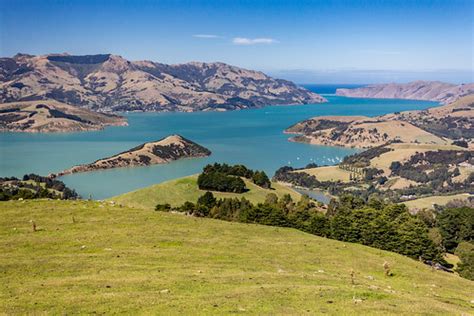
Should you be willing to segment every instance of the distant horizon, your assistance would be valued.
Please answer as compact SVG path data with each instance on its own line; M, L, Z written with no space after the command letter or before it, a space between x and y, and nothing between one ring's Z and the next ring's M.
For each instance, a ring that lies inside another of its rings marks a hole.
M263 72L272 77L291 81L299 85L312 84L331 84L354 85L382 84L391 83L406 83L416 81L437 81L455 84L465 84L474 82L474 72L468 70L456 69L444 69L419 71L397 70L371 69L335 69L313 70L308 69L280 70L263 69L258 67L252 68L217 60L213 61L188 60L174 63L175 64L183 64L193 62L216 63L223 63L242 68ZM11 58L18 54L39 56L60 54L77 55L81 56L86 55L112 55L119 56L130 61L150 61L164 63L166 62L149 58L139 59L131 59L120 54L105 52L80 54L65 51L61 52L34 53L26 52L18 52L9 56L0 56L0 58ZM334 80L334 76L341 79ZM310 80L311 76L314 79Z

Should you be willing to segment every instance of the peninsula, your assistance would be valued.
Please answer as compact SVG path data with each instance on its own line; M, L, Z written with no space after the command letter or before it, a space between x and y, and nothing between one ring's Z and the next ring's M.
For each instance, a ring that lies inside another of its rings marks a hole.
M0 104L0 131L21 132L28 132L32 133L41 132L71 132L97 130L103 129L107 126L124 126L128 124L124 117L112 114L98 113L85 109L76 107L53 100L42 100L40 101L29 101L15 102Z
M101 170L116 168L127 167L147 166L157 164L164 164L173 161L185 158L207 157L212 153L208 149L193 142L179 135L172 135L157 141L145 143L126 151L110 157L101 159L89 164L79 165L49 176L53 178L76 173Z
M298 123L286 129L285 133L293 133L298 135L290 139L291 141L304 142L312 144L361 148L370 148L393 142L437 144L449 144L454 141L466 140L469 146L473 146L472 140L474 136L474 95L469 95L447 105L424 110L400 112L371 118L360 116L327 116L315 117Z

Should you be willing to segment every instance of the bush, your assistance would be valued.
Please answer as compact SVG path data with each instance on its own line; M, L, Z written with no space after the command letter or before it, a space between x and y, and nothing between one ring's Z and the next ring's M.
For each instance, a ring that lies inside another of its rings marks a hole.
M252 177L252 181L257 185L264 188L268 188L267 189L271 187L271 183L267 175L262 171L256 171Z
M165 204L157 204L155 208L155 211L169 212L171 209L171 205L167 203Z
M453 140L453 145L459 146L461 147L468 148L468 144L467 141L463 140L455 140L454 142Z
M214 207L216 203L216 199L212 193L208 191L205 194L198 198L197 204L200 205L204 206L210 209L210 208Z

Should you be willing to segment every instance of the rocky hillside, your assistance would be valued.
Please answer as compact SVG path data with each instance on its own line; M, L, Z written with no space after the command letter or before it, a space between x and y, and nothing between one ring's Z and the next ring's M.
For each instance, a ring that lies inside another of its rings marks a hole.
M187 111L210 110L230 110L282 104L300 104L324 102L324 98L288 81L271 78L261 72L248 70L221 63L202 63L194 62L185 64L169 65L148 61L129 61L119 56L107 54L99 55L74 56L65 54L37 56L19 54L11 58L0 58L0 103L19 101L50 99L99 111Z
M291 139L293 141L304 142L321 145L331 145L362 148L370 148L393 142L436 144L450 144L453 140L466 142L466 146L473 147L474 127L474 95L468 95L448 105L442 106L420 111L409 111L390 114L373 118L356 116L347 116L317 117L297 123L284 131L288 133L299 134Z
M202 157L210 156L211 152L207 149L179 135L172 135L158 141L145 143L129 150L110 157L101 159L89 164L75 166L59 173L50 175L50 177L57 177L69 174L92 171L124 167L146 166L156 164L162 164L183 158Z
M125 118L116 115L99 113L69 105L53 100L43 100L39 101L25 101L0 104L0 131L25 132L66 132L96 130L100 130L107 126L120 126L127 125Z
M349 97L370 98L389 98L406 99L425 100L438 101L447 104L469 94L474 94L474 83L457 85L435 81L417 81L404 84L399 84L395 83L370 85L366 87L351 89L337 89L336 95Z

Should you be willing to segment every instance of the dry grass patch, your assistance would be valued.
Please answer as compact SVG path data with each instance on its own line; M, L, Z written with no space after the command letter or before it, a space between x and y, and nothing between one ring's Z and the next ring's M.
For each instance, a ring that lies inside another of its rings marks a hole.
M390 172L389 167L393 161L405 162L412 156L417 153L439 150L467 150L461 147L452 145L432 144L423 144L401 143L398 143L387 146L393 150L385 153L371 160L371 165L372 167L384 170L385 174L389 174Z
M432 196L424 198L421 198L405 202L403 202L411 211L415 211L423 209L433 209L435 204L440 205L445 205L449 202L456 199L466 200L470 197L474 196L468 193L464 193L460 194L443 196Z
M333 181L350 182L350 176L351 172L342 169L337 166L326 166L322 167L303 169L295 172L303 172L314 176L320 181Z

